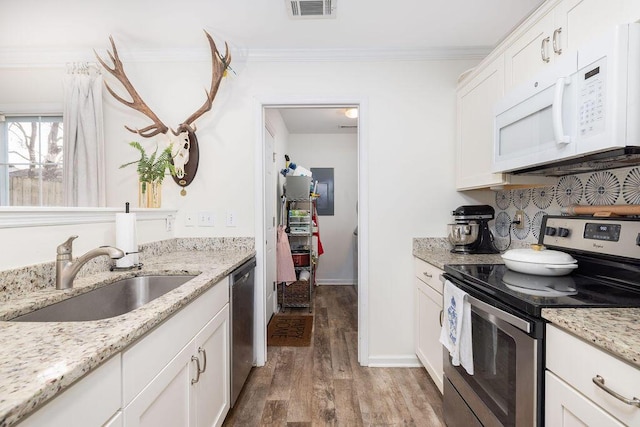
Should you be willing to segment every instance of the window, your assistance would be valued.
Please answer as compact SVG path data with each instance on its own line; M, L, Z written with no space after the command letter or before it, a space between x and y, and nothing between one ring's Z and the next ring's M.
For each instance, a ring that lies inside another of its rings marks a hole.
M0 206L60 206L64 205L63 190L63 125L61 116L8 116L0 117Z

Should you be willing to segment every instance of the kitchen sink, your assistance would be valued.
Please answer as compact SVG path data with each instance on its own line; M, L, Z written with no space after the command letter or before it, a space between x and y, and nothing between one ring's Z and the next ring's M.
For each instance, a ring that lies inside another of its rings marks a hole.
M174 276L144 276L122 279L113 283L45 307L15 318L10 321L29 322L58 322L99 320L113 317L127 313L146 304L155 299L180 286L194 277L193 275L176 275Z

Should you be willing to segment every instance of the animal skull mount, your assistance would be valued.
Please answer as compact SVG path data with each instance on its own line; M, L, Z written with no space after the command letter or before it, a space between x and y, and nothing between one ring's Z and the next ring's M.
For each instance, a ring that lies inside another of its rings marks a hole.
M191 144L189 137L189 133L185 131L178 134L176 140L172 142L172 154L173 162L175 169L175 174L178 179L183 179L185 175L185 165L189 162L190 152L189 152Z
M172 177L176 183L182 187L181 194L186 195L184 187L188 186L193 180L197 172L199 160L199 145L196 136L195 120L211 109L222 79L226 75L226 71L230 64L231 58L227 43L225 41L225 56L220 54L211 35L205 31L210 46L212 57L212 77L210 89L205 91L206 99L202 106L190 116L174 130L166 126L141 98L124 72L123 64L119 57L113 38L109 37L113 52L107 51L113 66L110 66L94 51L99 63L122 84L132 101L130 101L120 96L105 82L105 87L112 96L121 103L146 115L154 123L141 129L134 129L125 125L126 129L143 137L149 138L161 134L166 134L170 130L176 138L173 141L173 157L172 161L176 169L176 175Z

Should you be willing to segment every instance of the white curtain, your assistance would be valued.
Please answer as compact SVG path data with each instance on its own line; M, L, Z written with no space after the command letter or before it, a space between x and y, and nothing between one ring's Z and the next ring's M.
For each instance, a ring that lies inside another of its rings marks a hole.
M64 91L65 99L63 119L64 127L64 186L65 204L69 206L90 207L106 207L103 122L102 105L102 77L95 67L86 65L80 66L74 65L65 77L64 84Z

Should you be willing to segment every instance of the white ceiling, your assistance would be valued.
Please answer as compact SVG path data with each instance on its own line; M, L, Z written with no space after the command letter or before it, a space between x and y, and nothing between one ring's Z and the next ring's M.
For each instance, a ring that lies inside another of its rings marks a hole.
M336 19L316 19L292 20L287 13L288 1L277 0L64 0L53 2L37 0L3 2L0 18L0 48L105 48L110 33L131 49L170 49L206 47L200 29L205 29L239 49L251 51L281 49L430 49L478 47L492 47L525 16L540 4L543 0L337 0Z
M346 108L313 108L300 107L296 108L282 108L278 109L290 134L327 134L350 133L357 133L358 118L346 118L345 113Z
M288 14L289 0L64 0L53 2L38 0L3 1L0 17L0 63L12 64L29 63L25 58L40 58L41 62L93 60L93 49L103 53L108 46L108 35L113 35L122 57L127 60L128 54L136 51L141 58L147 52L167 51L171 57L196 51L208 55L208 47L200 29L207 29L219 42L227 40L232 50L236 67L242 67L243 57L277 56L348 57L355 55L389 56L406 54L435 55L449 52L453 57L475 52L476 57L486 54L516 25L544 0L333 0L337 7L336 19L291 19ZM344 118L342 109L307 109L283 111L283 116L291 133L354 132L354 129L340 129L341 124L353 124L357 120Z

